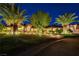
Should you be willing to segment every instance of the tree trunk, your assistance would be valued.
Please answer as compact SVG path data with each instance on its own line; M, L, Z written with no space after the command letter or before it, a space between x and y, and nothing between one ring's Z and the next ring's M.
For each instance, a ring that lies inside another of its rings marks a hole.
M15 22L13 25L13 34L14 36L18 28L18 26Z
M25 34L26 30L26 27L24 25L23 28L24 26L23 30L23 34Z
M40 36L42 36L43 32L43 29L42 28L38 28L38 33L36 33Z
M68 30L67 26L69 25L63 25L63 30L62 34L68 34Z

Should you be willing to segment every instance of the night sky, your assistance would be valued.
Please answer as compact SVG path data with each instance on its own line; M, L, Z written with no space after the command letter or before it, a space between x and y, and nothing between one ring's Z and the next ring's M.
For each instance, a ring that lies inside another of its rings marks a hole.
M66 13L76 13L77 16L79 16L79 9L79 4L75 3L77 4L73 4L69 3L70 4L66 3L24 3L26 4L22 3L24 4L20 3L21 4L16 4L21 6L21 9L25 9L28 15L30 16L34 13L40 10L45 12L49 14L52 18L52 20L50 24L51 26L55 20L58 16L63 14ZM79 18L79 17L78 17L77 21ZM25 21L24 23L26 23Z
M27 12L29 16L30 16L34 13L40 10L46 12L52 17L52 20L50 24L51 26L53 23L59 15L61 15L65 13L77 13L75 14L79 16L79 9L79 4L75 4L61 3L26 3L24 4L20 4L22 9L26 9ZM77 21L79 18L79 17L78 17Z

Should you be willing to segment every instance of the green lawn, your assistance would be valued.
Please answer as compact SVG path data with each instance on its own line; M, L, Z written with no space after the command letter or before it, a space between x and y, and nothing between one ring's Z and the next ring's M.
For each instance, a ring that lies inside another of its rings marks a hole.
M44 42L50 40L51 38L45 36L31 35L22 35L24 34L18 35L13 35L15 36L11 35L8 35L0 34L0 54L5 53L7 53L14 49L16 49L18 47L33 46L31 45L42 43L40 42ZM79 37L79 35L66 35L68 34L64 35L64 38L68 38L71 37L71 38L75 37ZM53 39L52 38L52 40L53 40Z
M13 49L16 49L18 47L28 46L32 46L32 45L40 43L45 41L49 39L48 37L42 36L42 37L35 35L18 35L14 36L12 35L8 35L0 34L0 55L2 53L6 53Z
M79 34L63 34L64 38L72 38L79 37Z

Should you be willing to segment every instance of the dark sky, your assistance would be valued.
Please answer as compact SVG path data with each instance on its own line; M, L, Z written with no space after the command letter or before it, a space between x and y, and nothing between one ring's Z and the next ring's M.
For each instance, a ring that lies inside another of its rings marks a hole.
M30 16L34 13L40 10L41 10L48 13L52 18L52 20L50 24L54 24L53 23L58 16L65 13L70 13L68 12L73 13L77 13L75 14L79 16L79 4L76 3L76 4L71 3L73 4L69 3L70 4L66 3L22 3L24 4L20 3L21 8L24 9L25 9L29 16ZM78 17L78 19L79 19L79 18ZM25 21L25 23L26 23L26 22Z
M69 3L70 4L66 3L26 3L24 4L20 4L22 9L26 9L26 10L30 17L33 13L34 13L40 10L41 10L48 13L52 18L52 20L50 24L54 24L53 23L58 16L65 13L77 13L75 14L79 16L79 4L75 3L77 4L73 4ZM79 19L79 18L78 17L78 19Z

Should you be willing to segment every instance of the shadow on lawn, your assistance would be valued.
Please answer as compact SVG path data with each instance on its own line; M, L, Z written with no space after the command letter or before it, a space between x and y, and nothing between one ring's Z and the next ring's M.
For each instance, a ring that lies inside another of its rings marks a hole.
M21 52L25 50L27 50L32 47L36 45L40 45L38 44L51 41L55 41L57 39L53 38L55 39L44 36L32 35L22 35L24 34L20 35L14 35L16 36L11 35L8 35L0 34L0 55L14 55ZM79 37L79 35L64 35L64 38L72 38Z
M27 48L27 49L31 47L32 46L39 44L43 42L47 42L51 40L48 39L52 39L45 36L39 37L41 36L33 35L15 35L17 36L9 35L2 35L1 33L0 38L0 55L14 54L15 54L22 51Z

